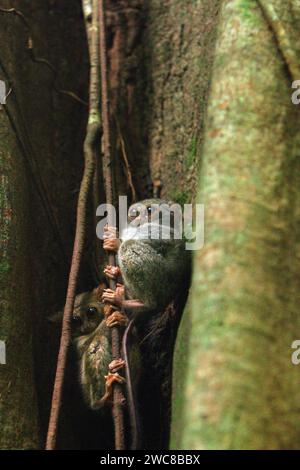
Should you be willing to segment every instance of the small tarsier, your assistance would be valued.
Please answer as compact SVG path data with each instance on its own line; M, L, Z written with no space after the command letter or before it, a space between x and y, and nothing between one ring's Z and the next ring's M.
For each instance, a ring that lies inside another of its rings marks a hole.
M185 241L181 238L175 238L175 229L172 225L172 218L171 205L166 201L159 199L148 199L130 206L128 219L130 226L121 233L121 240L117 238L117 230L113 227L105 227L103 248L117 253L119 267L106 266L104 273L108 278L118 279L121 275L124 285L118 283L116 291L109 289L104 289L102 300L134 312L163 311L176 297L180 289L182 281L187 275L190 266L189 255L185 249ZM169 238L164 238L166 234L170 234ZM151 236L147 237L148 232Z
M110 333L110 328L119 320L118 316L110 315L106 318L104 314L105 310L105 306L101 300L101 296L103 291L103 287L102 285L90 292L83 293L76 296L72 321L72 335L73 341L79 360L79 366L80 382L85 402L92 409L96 410L101 408L110 399L112 382L117 381L122 382L125 380L116 372L125 365L123 361L112 361ZM131 359L135 364L139 359L139 354L137 344L131 351Z
M86 292L78 295L75 300L74 310L72 320L72 336L74 345L79 359L80 373L80 382L85 402L92 409L99 409L104 404L106 395L105 382L105 377L108 373L110 364L112 359L111 354L109 331L109 327L105 321L104 312L104 305L101 301L101 290L98 288L90 292Z

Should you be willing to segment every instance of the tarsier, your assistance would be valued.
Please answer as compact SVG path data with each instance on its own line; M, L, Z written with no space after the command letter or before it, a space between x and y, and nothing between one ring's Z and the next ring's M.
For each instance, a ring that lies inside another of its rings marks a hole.
M105 307L101 299L101 295L103 291L103 286L102 285L90 292L87 292L77 295L75 302L72 320L72 336L74 345L79 359L80 375L80 382L85 402L92 409L96 410L101 408L110 398L110 393L111 383L118 378L121 383L123 378L116 372L124 364L117 361L112 361L111 347L110 342L110 328L115 324L116 318L112 315L107 318L104 316ZM133 362L138 359L138 352L135 346L131 352Z
M173 216L170 210L170 204L166 201L159 199L148 199L130 206L128 220L130 224L129 228L125 229L121 235L121 240L116 238L116 228L106 227L104 237L104 249L114 251L118 254L119 268L107 266L104 271L106 276L115 278L121 274L125 288L125 299L123 287L119 283L115 292L110 289L105 289L101 300L120 306L133 312L162 311L176 296L189 268L189 257L185 249L185 241L181 238L176 238L176 227L172 226Z
M119 240L115 228L106 226L103 246L106 251L114 251L117 255L118 267L106 266L104 273L107 278L119 280L116 291L100 286L91 292L78 295L75 304L73 318L73 336L80 362L80 382L85 400L92 409L99 409L109 398L111 384L116 378L116 371L125 364L127 368L126 379L130 374L133 380L127 383L129 409L132 416L134 405L131 387L136 387L141 367L138 344L136 335L130 336L130 345L123 341L123 355L127 363L111 364L110 327L119 322L124 321L124 317L117 318L119 314L104 316L105 304L112 304L119 310L125 310L131 322L151 316L151 312L163 312L176 297L181 289L181 285L189 270L189 260L183 239L175 237L175 230L172 226L172 216L167 202L159 199L148 199L135 204L130 207L128 214L129 227L123 231ZM168 216L165 223L159 216L159 211ZM123 376L118 376L117 381L124 381ZM165 238L166 233L171 236Z
M112 359L111 354L109 334L109 328L104 318L104 305L101 301L101 290L98 288L90 292L80 294L76 297L72 321L72 332L73 342L78 354L80 369L80 381L84 399L88 406L93 409L99 409L105 403L105 377L108 373L110 364Z

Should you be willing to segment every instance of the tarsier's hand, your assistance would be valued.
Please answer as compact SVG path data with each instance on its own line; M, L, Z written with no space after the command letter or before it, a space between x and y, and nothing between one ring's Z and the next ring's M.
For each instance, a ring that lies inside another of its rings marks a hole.
M117 383L121 384L125 382L126 380L116 372L114 373L109 372L107 373L109 374L104 376L106 382L105 383L105 393L103 397L101 398L100 403L101 405L105 403L109 400L111 399L113 390L113 383Z
M120 268L116 266L107 265L103 271L107 278L108 277L110 279L117 280L118 278L121 274Z
M120 284L117 284L116 289L115 291L111 289L104 289L103 291L102 300L103 302L107 302L116 306L121 307L125 297L125 290L124 285Z
M123 313L119 311L115 310L106 318L106 325L110 328L112 328L116 326L125 327L127 326L128 322L128 317Z
M118 237L117 228L106 225L104 228L103 241L103 246L104 250L109 251L117 252L119 248L120 244L120 240L116 237Z

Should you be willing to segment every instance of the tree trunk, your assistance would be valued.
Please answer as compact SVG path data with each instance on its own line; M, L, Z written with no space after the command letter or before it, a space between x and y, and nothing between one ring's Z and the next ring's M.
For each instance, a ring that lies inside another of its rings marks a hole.
M4 341L6 350L6 364L1 365L0 386L1 393L0 408L0 448L34 448L39 444L38 423L38 412L36 390L34 384L33 353L32 323L33 319L30 293L31 289L31 279L27 272L30 264L29 245L28 192L26 181L26 170L12 132L9 121L2 110L0 117L1 141L0 163L1 169L0 214L1 238L0 279L1 303L1 316L0 321L1 341Z
M186 315L179 337L176 359L175 377L178 384L174 392L176 404L173 425L173 447L191 449L299 449L300 430L299 419L299 372L291 362L291 343L297 338L300 326L299 307L300 253L300 212L299 109L291 103L291 82L299 76L299 42L297 38L300 25L300 11L298 1L223 1L214 65L213 78L199 181L198 201L205 204L205 244L203 249L195 253L191 309ZM182 365L181 358L187 323L189 331L188 358Z
M1 9L14 7L22 12L31 28L29 32L21 16L14 13L0 12L1 29L0 78L6 82L7 91L11 90L5 106L0 112L1 132L0 162L1 170L1 204L0 221L1 241L0 300L1 306L0 329L0 339L6 343L6 364L0 364L0 448L36 448L43 447L48 420L54 370L57 353L57 336L51 333L46 317L63 305L66 285L66 276L72 244L74 225L74 213L82 165L82 146L87 108L67 94L58 92L59 89L69 90L85 99L88 86L88 66L84 30L80 2L67 0L58 4L54 1L39 2L1 1ZM30 35L33 42L33 52L27 48Z

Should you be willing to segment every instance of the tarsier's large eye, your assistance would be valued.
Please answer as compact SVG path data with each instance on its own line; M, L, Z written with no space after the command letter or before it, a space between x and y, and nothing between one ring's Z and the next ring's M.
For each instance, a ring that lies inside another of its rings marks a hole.
M134 208L130 210L130 218L134 219L135 218L137 217L138 213L137 209L134 209Z
M86 313L88 317L92 317L96 315L98 312L98 310L94 307L88 307L86 311Z
M152 208L151 206L147 208L148 215L154 214L153 213L154 211L153 206Z
M71 320L73 325L76 326L80 326L82 324L82 320L81 317L74 315Z

